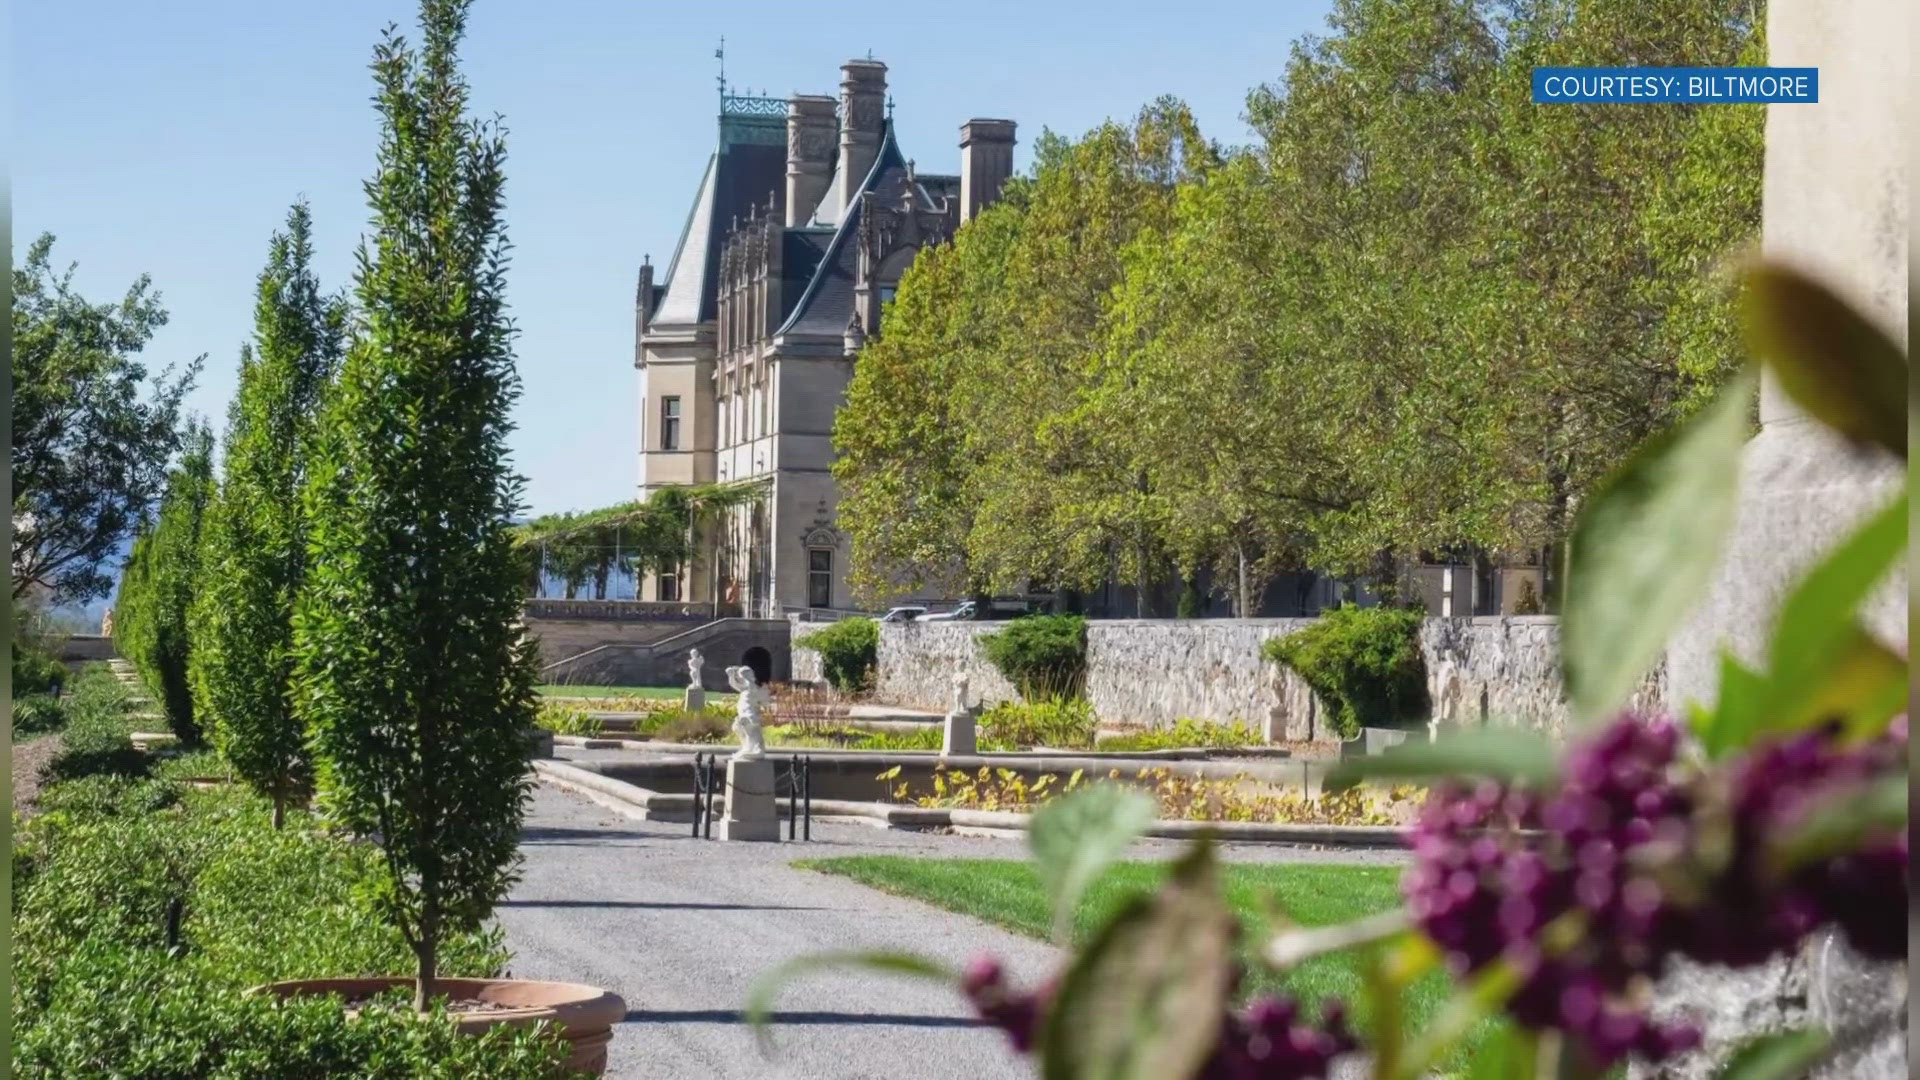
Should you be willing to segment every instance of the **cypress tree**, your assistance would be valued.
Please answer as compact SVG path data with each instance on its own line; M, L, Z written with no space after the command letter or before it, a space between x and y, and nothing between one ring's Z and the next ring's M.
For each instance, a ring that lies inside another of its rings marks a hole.
M268 262L258 279L254 341L242 351L238 390L231 410L219 492L208 513L200 595L193 612L193 676L196 708L235 773L273 802L276 828L282 823L287 802L311 781L304 729L293 699L292 617L295 599L305 572L307 533L301 496L319 403L342 355L346 316L344 298L324 297L312 269L311 214L304 202L289 211L285 230L271 237Z
M138 670L165 712L171 730L185 746L199 745L203 735L195 713L189 675L191 644L187 616L198 586L202 527L206 508L214 489L212 474L213 436L205 424L190 424L183 438L183 454L170 472L156 523L136 538L116 601L116 643Z
M516 878L519 830L531 784L525 736L533 717L534 654L517 629L526 573L509 533L523 482L508 470L509 410L518 393L504 289L508 247L502 222L504 141L499 124L466 117L467 87L456 66L469 0L423 0L418 48L389 28L372 61L382 126L376 175L366 183L374 231L360 246L354 285L359 323L326 408L308 498L310 562L294 625L300 700L313 740L320 796L330 814L380 842L389 872L380 898L417 960L416 1006L432 1000L438 943L446 932L479 924Z

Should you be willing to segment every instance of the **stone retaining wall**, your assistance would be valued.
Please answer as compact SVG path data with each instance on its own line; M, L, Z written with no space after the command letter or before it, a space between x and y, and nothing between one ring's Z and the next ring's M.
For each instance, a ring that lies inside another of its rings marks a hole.
M970 677L969 696L985 705L1018 698L1017 692L986 658L973 638L1002 629L1006 623L991 622L880 623L875 699L883 703L945 712L953 701L953 676L964 669Z
M1322 709L1299 677L1262 657L1262 643L1311 625L1312 619L1207 619L1203 620L1095 620L1088 622L1088 695L1102 723L1167 727L1180 718L1252 724L1274 742L1327 738ZM1558 619L1540 616L1428 619L1420 635L1435 716L1443 725L1515 724L1561 734L1569 721L1558 665ZM888 704L942 710L950 704L953 673L968 671L973 693L987 704L1016 697L1014 690L985 659L973 638L1004 626L998 623L909 623L881 625L877 699ZM1666 707L1663 664L1650 674L1632 706L1649 711Z
M791 617L789 630L791 665L791 682L825 685L825 679L822 667L822 658L818 652L797 645L800 639L826 627L828 623L803 621Z

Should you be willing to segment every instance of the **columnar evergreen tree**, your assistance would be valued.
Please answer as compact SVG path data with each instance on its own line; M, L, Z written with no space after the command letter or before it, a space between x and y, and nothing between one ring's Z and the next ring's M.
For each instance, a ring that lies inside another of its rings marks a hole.
M517 876L517 842L530 783L525 732L532 727L534 653L517 628L527 571L509 531L523 485L506 461L510 408L518 393L504 291L508 249L502 218L505 146L499 125L467 117L468 88L456 64L469 0L422 0L417 48L389 27L372 63L382 124L376 175L366 183L374 232L360 247L354 285L358 325L327 405L307 499L310 535L308 575L294 623L300 700L312 734L321 798L339 820L378 839L390 870L382 901L417 959L416 1005L424 1009L432 996L439 942L447 931L480 923Z
M137 537L116 600L115 636L118 647L136 667L165 712L170 728L184 745L198 745L204 736L195 710L190 678L191 646L188 615L200 582L201 535L206 508L213 494L213 434L204 424L193 424L186 433L182 458L170 473L155 525Z
M267 265L258 278L254 342L242 352L238 389L229 419L220 490L208 512L200 594L192 614L195 708L237 774L273 802L276 828L291 797L311 781L305 733L293 696L292 616L307 563L307 535L302 495L318 407L342 355L346 316L344 298L323 296L313 271L310 210L301 202L290 210L285 232L273 235Z

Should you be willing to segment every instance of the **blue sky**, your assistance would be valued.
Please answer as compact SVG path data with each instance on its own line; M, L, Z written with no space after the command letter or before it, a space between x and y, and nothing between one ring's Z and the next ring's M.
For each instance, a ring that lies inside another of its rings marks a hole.
M516 351L524 386L513 446L534 512L590 508L631 498L636 481L632 290L642 255L666 263L715 136L715 43L725 34L728 78L740 89L837 94L839 63L869 53L887 63L903 148L927 172L957 172L957 125L975 115L1019 121L1021 169L1041 128L1074 135L1166 93L1186 99L1211 137L1243 142L1245 92L1280 76L1294 39L1324 30L1325 0L1290 3L1208 0L1063 4L996 1L956 4L626 4L595 0L476 0L464 53L476 109L503 114L509 129L508 226L516 249L509 296L521 333ZM251 284L290 201L304 194L314 207L319 269L328 288L345 284L366 216L361 184L370 171L376 130L367 60L384 24L413 28L414 8L401 0L332 0L325 4L223 0L68 0L14 7L13 225L16 254L42 230L57 234L56 262L78 261L77 282L92 299L116 298L138 273L150 272L173 317L146 353L152 366L209 354L192 409L223 423L239 346L251 330Z

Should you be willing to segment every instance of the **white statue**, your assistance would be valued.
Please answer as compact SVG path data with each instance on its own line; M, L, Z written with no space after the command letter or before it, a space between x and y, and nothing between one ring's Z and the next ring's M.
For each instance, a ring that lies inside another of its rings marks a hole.
M735 760L756 760L765 756L764 737L760 711L768 701L767 691L758 684L751 668L743 666L726 668L729 683L737 693L736 716L731 729L740 737L741 747L731 758Z
M689 687L703 687L703 672L704 656L698 648L694 647L689 650L687 661L687 665L689 676Z
M969 676L964 670L953 676L954 695L951 715L959 716L968 715L971 711L968 701Z

